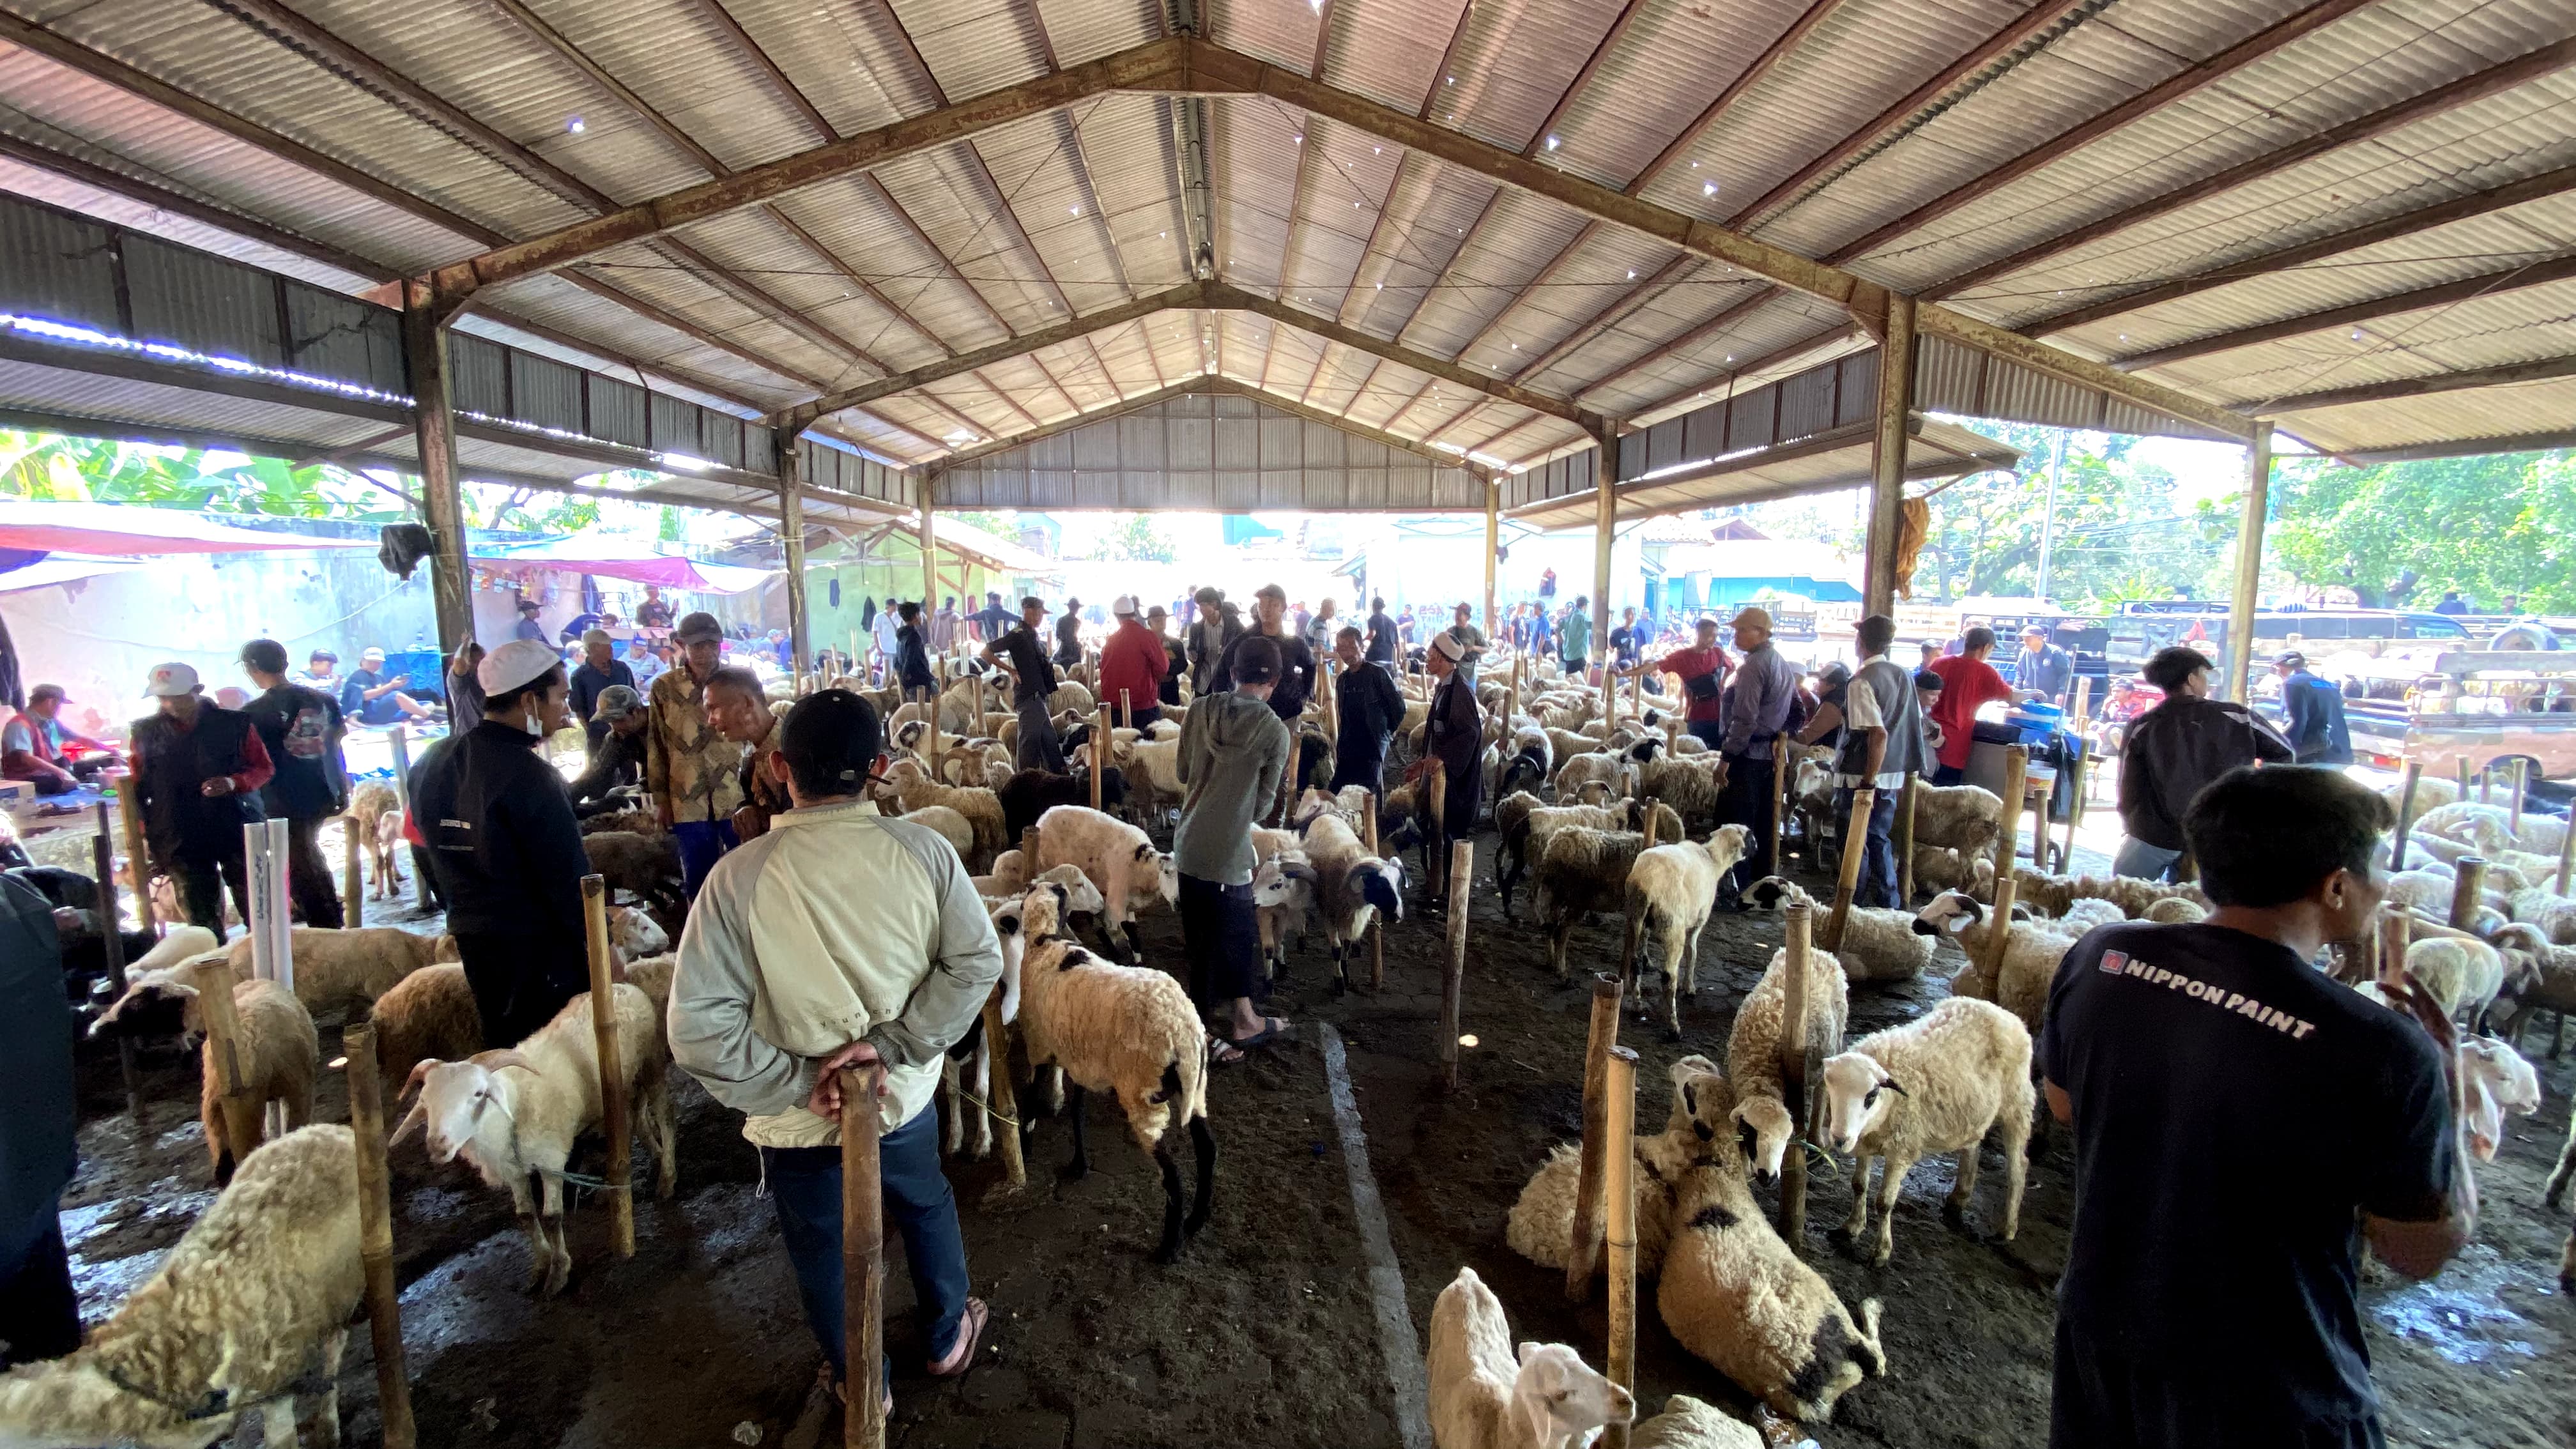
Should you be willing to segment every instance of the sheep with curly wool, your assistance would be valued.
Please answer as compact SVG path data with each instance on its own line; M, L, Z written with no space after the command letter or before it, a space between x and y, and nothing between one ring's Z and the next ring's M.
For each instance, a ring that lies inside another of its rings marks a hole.
M2208 910L2190 898L2181 896L2172 896L2159 899L2149 904L2139 919L2155 924L2194 924L2205 920L2209 914Z
M423 1127L431 1160L443 1164L463 1157L489 1185L507 1189L532 1245L530 1291L551 1297L565 1286L572 1262L562 1224L563 1172L576 1137L602 1120L601 1074L592 1022L592 996L584 991L515 1048L477 1053L462 1062L425 1057L414 1066L406 1091L417 1090L418 1098L389 1141L396 1142ZM667 1089L668 1056L659 1011L642 987L622 983L612 990L619 1061L639 1136L651 1149L658 1165L656 1195L667 1200L676 1188L674 1125ZM542 1197L531 1191L532 1180L542 1183Z
M202 1038L200 1117L216 1183L222 1186L263 1138L267 1103L281 1102L289 1130L310 1120L318 1065L318 1038L311 1013L292 991L274 980L237 977L223 953L209 953L128 977L127 990L90 1025L92 1039ZM229 1067L206 1034L202 992L229 990L237 1026ZM235 1072L249 1104L247 1140L237 1140L223 1110L227 1080Z
M1916 915L1915 931L1935 938L1945 933L1955 936L1968 964L1950 985L1953 996L1997 1003L2022 1021L2028 1032L2036 1035L2044 1021L2048 994L2058 966L2075 941L2054 922L2035 919L1998 922L1985 905L1955 890L1938 895ZM1989 970L1988 959L1997 928L2008 931L2000 972Z
M1040 934L1052 934L1076 912L1097 912L1103 903L1099 892L1075 866L1057 866L1014 897L993 905L992 916L1004 963L1000 1009L1005 1029L1018 1020L1021 988L1020 972L1029 938L1028 924L1033 921ZM990 1154L993 1114L983 1103L990 1102L994 1043L988 1038L980 1016L943 1058L940 1092L947 1113L943 1150L953 1157L962 1151L977 1161ZM1050 1106L1061 1105L1061 1074L1051 1067L1039 1072L1048 1085Z
M1824 1136L1830 1149L1854 1157L1854 1202L1840 1235L1855 1241L1869 1227L1871 1161L1882 1162L1873 1264L1884 1268L1892 1253L1893 1212L1905 1175L1923 1156L1957 1152L1956 1178L1945 1210L1962 1215L1973 1198L1980 1146L1990 1130L1998 1129L2007 1178L1999 1238L2009 1242L2016 1234L2035 1099L2031 1076L2032 1034L2016 1016L1990 1003L1953 996L1912 1021L1869 1035L1826 1061L1822 1075Z
M1075 1150L1066 1174L1077 1179L1089 1171L1084 1124L1087 1091L1113 1092L1138 1147L1152 1157L1160 1170L1166 1197L1164 1227L1153 1261L1171 1263L1211 1210L1216 1147L1207 1119L1208 1034L1182 983L1162 971L1111 964L1060 934L1037 938L1032 930L1021 964L1020 1024L1032 1066L1059 1066L1072 1086L1068 1103ZM1196 1199L1186 1212L1178 1163L1163 1138L1176 1116L1187 1124L1196 1159Z
M1913 855L1913 881L1918 890L1939 894L1944 891L1959 891L1980 894L1991 893L1994 863L1989 855L1967 853L1939 846L1917 843Z
M239 1171L142 1284L69 1356L21 1365L0 1376L0 1443L27 1449L67 1449L108 1444L145 1449L202 1449L231 1434L239 1418L256 1406L263 1417L265 1443L278 1449L296 1444L297 1395L314 1398L318 1443L338 1444L337 1381L349 1320L359 1306L362 1284L355 1138L347 1126L315 1125L289 1132L244 1157Z
M1632 745L1626 756L1637 764L1637 792L1672 807L1688 830L1716 824L1721 756L1682 758L1666 753L1662 737L1652 737Z
M1713 1162L1687 1171L1675 1193L1673 1233L1656 1286L1657 1313L1678 1342L1776 1411L1803 1421L1828 1421L1839 1398L1871 1376L1887 1373L1877 1299L1863 1300L1857 1320L1824 1278L1775 1232L1750 1188L1744 1159L1730 1134L1720 1133Z
M1548 838L1561 829L1643 830L1643 805L1629 800L1596 804L1538 805L1534 796L1521 796L1498 803L1495 813L1498 833L1496 876L1506 919L1510 920L1512 891L1543 852ZM1665 806L1657 812L1658 839L1675 840L1683 836L1678 815Z
M424 1059L461 1060L483 1049L480 1009L460 964L444 963L425 967L409 975L377 999L369 1014L384 1102L397 1101L416 1064ZM637 964L629 963L629 980Z
M1734 1119L1752 1135L1748 1151L1750 1170L1766 1183L1777 1181L1789 1145L1797 1136L1797 1125L1788 1110L1780 1060L1787 1005L1788 953L1784 947L1776 950L1759 981L1739 1005L1727 1043L1726 1077L1735 1095ZM1849 979L1831 953L1809 949L1805 993L1807 1045L1820 1052L1830 1052L1840 1043L1848 1017Z
M1628 1449L1767 1449L1768 1442L1758 1429L1702 1401L1678 1393L1667 1398L1663 1412L1632 1425Z
M1326 815L1309 822L1304 833L1304 853L1314 872L1314 898L1332 957L1336 995L1347 990L1349 963L1363 937L1381 914L1389 921L1401 922L1404 869L1400 859L1369 854L1357 835L1336 816Z
M2488 1010L2503 989L2506 975L2503 956L2488 942L2444 936L2414 940L2406 948L2404 967L2407 976L2428 992L2450 1018L2481 1026Z
M2534 888L2512 893L2508 900L2508 914L2511 922L2534 926L2548 942L2555 944L2576 946L2576 900L2545 889Z
M1917 782L1913 838L1916 844L1939 846L1971 855L1990 854L2001 833L2002 800L1995 793L1973 785L1939 786Z
M1561 758L1553 784L1555 798L1561 802L1577 800L1588 787L1598 786L1614 797L1629 793L1631 773L1628 762L1620 756L1596 749Z
M1732 1130L1733 1094L1714 1063L1700 1055L1683 1056L1668 1070L1674 1096L1665 1130L1631 1139L1636 1169L1631 1178L1636 1202L1636 1268L1641 1281L1651 1281L1658 1272L1671 1231L1674 1186L1687 1169L1712 1159L1716 1137ZM1506 1242L1513 1251L1542 1266L1563 1270L1569 1253L1579 1185L1580 1142L1560 1143L1522 1190L1506 1218Z
M1039 866L1070 865L1080 868L1104 897L1100 920L1110 944L1133 960L1142 950L1134 919L1143 911L1176 905L1178 897L1178 868L1170 856L1156 848L1144 830L1108 814L1081 806L1055 806L1039 818Z
M1912 980L1933 962L1935 942L1913 931L1914 913L1905 910L1854 906L1845 913L1844 934L1834 955L1850 981L1883 981ZM1743 890L1742 900L1755 910L1785 910L1793 901L1808 900L1821 913L1830 909L1812 901L1803 890L1785 878L1774 876L1758 880Z
M903 759L885 769L882 786L891 791L907 819L930 806L944 806L958 813L971 827L971 848L958 851L970 868L988 861L1014 841L1007 832L1004 812L993 790L979 786L947 786L932 780L921 764Z
M1301 945L1315 911L1318 875L1302 849L1282 851L1256 865L1251 886L1261 950L1267 974L1274 981L1285 977L1289 938L1295 937Z
M1645 847L1642 832L1570 826L1549 833L1532 869L1535 919L1550 934L1550 965L1560 982L1569 978L1568 947L1572 929L1589 914L1624 909L1628 872Z
M1629 1391L1589 1368L1576 1350L1562 1344L1522 1343L1515 1358L1506 1311L1472 1268L1463 1267L1435 1301L1425 1365L1434 1449L1584 1449L1604 1425L1626 1425L1634 1415Z
M1685 997L1697 999L1696 972L1699 939L1714 906L1720 882L1743 859L1749 847L1749 826L1734 824L1719 827L1704 843L1683 839L1641 850L1630 865L1623 894L1623 908L1642 955L1653 949L1665 989L1667 1039L1679 1041L1678 1003ZM1637 961L1621 962L1629 991L1640 990Z
M341 929L295 926L290 936L294 993L316 1017L332 1012L363 1009L405 976L433 962L458 960L453 938L382 927ZM247 934L227 947L228 962L237 976L248 979L253 973L253 942Z

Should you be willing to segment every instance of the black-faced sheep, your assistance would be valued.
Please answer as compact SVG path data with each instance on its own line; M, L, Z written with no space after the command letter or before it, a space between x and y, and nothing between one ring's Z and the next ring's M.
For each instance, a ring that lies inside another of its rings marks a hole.
M1634 1415L1630 1392L1589 1368L1576 1350L1561 1344L1523 1343L1515 1356L1504 1307L1472 1269L1463 1267L1434 1303L1426 1365L1433 1439L1437 1449L1569 1449L1588 1443L1603 1425L1626 1425Z
M1787 949L1776 950L1762 977L1740 1005L1728 1038L1726 1076L1737 1098L1733 1116L1751 1135L1748 1167L1768 1183L1778 1178L1788 1146L1797 1138L1797 1127L1786 1107L1780 1060L1787 1002ZM1829 1052L1839 1043L1848 1017L1848 982L1841 967L1831 954L1812 947L1808 952L1805 1002L1808 1046Z
M2021 1020L2030 1033L2037 1034L2044 1020L2049 991L2059 965L2076 938L2063 932L2057 922L2033 919L1999 923L1986 905L1958 892L1945 892L1926 905L1918 915L1914 929L1928 936L1955 934L1968 964L1952 981L1953 996L1996 1002ZM2009 929L2000 971L1989 970L1988 961L1995 929Z
M1636 1201L1636 1267L1641 1281L1651 1281L1659 1271L1672 1226L1673 1189L1688 1168L1710 1160L1717 1135L1732 1132L1733 1093L1715 1065L1703 1056L1682 1057L1669 1071L1674 1097L1665 1131L1631 1139L1636 1169L1631 1177ZM1578 1190L1581 1144L1561 1143L1525 1186L1506 1219L1506 1242L1515 1252L1543 1266L1564 1269L1570 1247Z
M1854 1240L1868 1227L1870 1162L1882 1159L1876 1240L1870 1261L1883 1268L1891 1256L1893 1210L1906 1173L1921 1157L1942 1152L1958 1153L1956 1177L1944 1210L1962 1215L1973 1196L1980 1145L1989 1130L1999 1128L2007 1176L2000 1239L2016 1236L2035 1101L2031 1077L2031 1034L2016 1016L1990 1003L1953 997L1913 1021L1865 1037L1826 1062L1823 1073L1824 1135L1833 1150L1854 1156L1854 1206L1840 1233Z
M1326 815L1309 822L1304 838L1306 856L1315 874L1315 906L1323 922L1335 972L1334 987L1337 994L1347 989L1349 961L1378 914L1392 921L1402 921L1404 869L1400 860L1369 854L1356 834L1335 815Z
M355 1137L345 1126L317 1125L291 1132L247 1155L236 1175L139 1288L75 1352L61 1359L22 1365L0 1376L0 1442L15 1446L121 1445L150 1449L201 1449L231 1434L239 1417L256 1405L264 1416L264 1443L282 1448L296 1443L295 1397L308 1381L318 1386L315 1421L325 1446L338 1443L337 1379L349 1321L359 1304L362 1286Z
M1652 943L1664 985L1669 1039L1679 1040L1678 1004L1685 997L1696 998L1696 966L1700 936L1713 908L1720 881L1744 858L1749 842L1749 827L1736 824L1721 827L1704 842L1682 840L1641 851L1630 866L1623 897L1625 915L1637 930L1641 955ZM1633 975L1634 962L1622 962L1623 972Z

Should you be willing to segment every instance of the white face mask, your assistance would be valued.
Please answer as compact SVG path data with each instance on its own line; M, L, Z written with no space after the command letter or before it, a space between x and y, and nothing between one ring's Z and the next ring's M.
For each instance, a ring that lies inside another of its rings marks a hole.
M523 726L527 734L533 737L541 737L545 733L540 716L541 706L530 708L524 718Z

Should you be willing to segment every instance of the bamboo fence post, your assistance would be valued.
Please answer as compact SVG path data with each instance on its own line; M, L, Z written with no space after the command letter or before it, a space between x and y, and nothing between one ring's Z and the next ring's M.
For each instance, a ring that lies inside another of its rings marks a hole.
M1774 784L1772 791L1772 806L1768 874L1781 874L1785 818L1790 776L1793 771L1793 749L1785 732L1772 740Z
M113 847L107 805L101 800L96 809L97 833L93 840L94 870L99 892L101 943L107 973L121 996L128 983L117 882L113 870ZM120 1035L118 1043L119 1066L129 1108L139 1128L148 1115L137 1067L135 1044L130 1037Z
M2468 758L2464 755L2456 759L2457 799L2464 803L2469 799L2472 771Z
M1010 1063L1009 1039L1002 1015L1002 987L998 982L981 1010L989 1063L988 1096L984 1109L995 1124L995 1141L1005 1178L987 1197L997 1198L1019 1193L1026 1185L1026 1171L1015 1098L1016 1086Z
M1898 909L1910 908L1914 898L1914 863L1916 810L1920 777L1918 772L1909 771L1905 774L1896 827L1896 837Z
M2495 769L2491 760L2478 771L2478 800L2483 805L2492 803Z
M1999 822L2002 828L1996 849L1995 874L1998 882L2010 877L2015 869L2019 851L2019 836L2026 807L2028 752L2027 747L2016 744L2006 748L2005 774Z
M1428 815L1422 833L1432 848L1425 853L1433 860L1441 859L1440 848L1446 844L1445 813L1447 787L1445 762L1432 755L1426 773L1428 777ZM1427 883L1435 892L1444 883L1435 871L1433 880Z
M2072 853L2077 833L2086 812L2086 801L2089 788L2089 749L2079 736L2077 749L2071 768L2069 818L2066 824L2063 847L2059 855L2058 866L2060 873L2071 871Z
M1383 912L1372 913L1370 933L1371 975L1371 992L1383 992L1385 983L1384 930ZM1362 820L1364 844L1368 854L1374 857L1379 854L1378 799L1376 788L1372 788L1365 797Z
M1466 909L1474 859L1474 842L1460 839L1451 846L1448 879L1448 954L1444 973L1440 1025L1444 1087L1455 1092L1459 1081L1460 1034L1463 981L1470 911Z
M2570 893L2571 874L2576 874L2576 811L2571 811L2562 834L2562 845L2555 878L2555 893L2564 897Z
M2509 800L2509 829L2518 836L2525 807L2529 782L2529 758L2517 756L2514 760ZM2576 814L2571 814L2571 819L2576 819Z
M1806 1093L1806 1042L1809 1007L1807 985L1813 925L1811 903L1801 897L1787 907L1785 948L1784 1005L1778 1050L1785 1105L1793 1124L1804 1124ZM1781 1176L1780 1234L1796 1251L1803 1237L1806 1217L1807 1167L1803 1140L1792 1140L1784 1157Z
M2422 761L2410 759L2406 762L2391 849L2390 871L2404 871L2410 836L2414 822L2417 793L2423 771ZM2558 891L2563 895L2567 887L2563 868Z
M1119 692L1119 711L1122 727L1130 730L1134 729L1133 718L1132 691L1122 688ZM1095 753L1095 769L1102 761L1114 756L1114 751Z
M357 1181L364 1296L376 1366L383 1440L386 1449L412 1449L417 1437L409 1396L393 1252L391 1207L381 1083L371 1020L351 1023L343 1033L346 1079L357 1158Z
M356 816L344 813L340 818L343 827L344 861L342 874L344 926L354 929L364 926L364 885L360 826Z
M1637 1054L1626 1047L1613 1047L1607 1063L1607 1133L1620 1148L1607 1156L1605 1179L1607 1202L1607 1339L1604 1374L1614 1382L1633 1392L1635 1377L1635 1346L1637 1307L1637 1245L1636 1194L1632 1183L1636 1155L1624 1145L1632 1140L1635 1126ZM1607 1425L1599 1442L1603 1449L1627 1449L1628 1424Z
M881 1068L841 1068L840 1129L843 1166L842 1197L846 1384L845 1449L885 1449L882 1295L885 1275L877 1097Z
M1875 788L1863 787L1853 790L1840 859L1837 895L1826 926L1823 948L1828 951L1839 951L1850 909L1856 895L1857 881L1865 851L1867 823L1875 807Z
M2079 739L2085 734L2088 720L2092 682L2091 676L2080 676L2076 681L2073 703L2072 719Z
M1104 764L1112 755L1111 709L1105 701L1097 704L1090 746L1089 795L1090 808L1096 811L1103 809Z
M1506 722L1507 728L1511 719L1519 713L1518 707L1521 691L1521 673L1522 663L1519 651L1515 648L1512 653L1512 668L1507 700Z
M2035 791L2026 782L2024 793L2027 798L2024 803L2031 816L2030 836L2034 871L2043 874L2050 871L2049 857L2050 853L2048 813L2049 804L2054 792L2055 776L2052 770L2049 789Z
M240 1024L232 988L234 979L230 969L219 964L201 973L198 999L206 1033L202 1050L218 1065L220 1081L219 1103L236 1166L247 1151L247 1144L261 1140L264 1113L245 1085L239 1046Z
M147 843L139 800L139 784L129 775L117 783L116 793L128 864L127 884L134 898L139 929L148 933L155 929L155 911L150 897Z
M1581 1146L1579 1152L1578 1181L1565 1274L1565 1291L1569 1300L1580 1303L1587 1297L1603 1236L1603 1188L1605 1164L1611 1142L1606 1122L1608 1056L1617 1046L1623 987L1617 975L1594 975L1583 1081Z
M1995 882L1991 914L1995 927L1980 964L1989 983L1999 982L2010 934L2010 921L2017 890L2017 880L2007 873Z
M2406 979L2404 961L2411 939L2412 913L2403 907L2383 909L2379 924L2379 954L2375 966L2377 979L2382 988L2403 985Z
M2488 862L2479 856L2463 856L2455 862L2455 887L2448 924L2458 930L2473 930L2477 914L2483 903L2483 892Z
M599 1071L607 1154L605 1177L613 1246L619 1257L633 1257L635 1248L631 1178L631 1130L626 1076L622 1070L617 1027L618 1023L606 914L606 885L603 877L594 873L581 879L594 1037Z

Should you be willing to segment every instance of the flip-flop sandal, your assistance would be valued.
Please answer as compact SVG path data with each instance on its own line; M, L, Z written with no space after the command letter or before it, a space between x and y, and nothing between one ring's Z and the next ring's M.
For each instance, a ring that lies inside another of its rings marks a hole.
M1264 1029L1252 1036L1239 1039L1221 1039L1224 1045L1239 1053L1237 1060L1253 1051L1297 1040L1294 1024L1281 1018L1267 1018Z
M960 1376L973 1366L982 1334L989 1324L989 1308L982 1299L969 1298L962 1313L959 1342L950 1350L949 1359L952 1366L944 1367L936 1363L929 1365L926 1370L931 1377L948 1378Z

